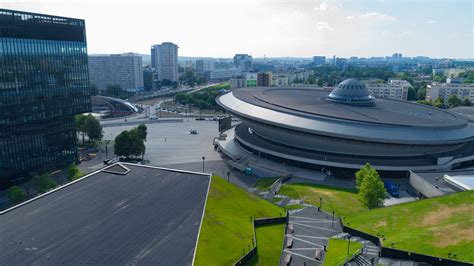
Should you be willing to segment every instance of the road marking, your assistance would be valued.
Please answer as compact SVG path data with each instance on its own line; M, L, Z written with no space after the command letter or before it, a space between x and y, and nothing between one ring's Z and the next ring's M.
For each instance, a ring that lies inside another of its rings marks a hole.
M315 262L322 263L322 262L310 257L306 256L293 252L289 251L291 250L286 249L283 251L293 255L307 259Z
M320 239L329 239L329 237L312 236L307 235L296 235L294 236L301 237L311 238Z
M316 246L321 247L323 247L323 245L320 245L306 240L293 236L288 236L291 238L305 243Z
M328 231L331 232L338 232L338 231L331 229L324 228L308 225L304 224L296 223L293 222L294 225L298 225L308 227L317 229L322 230Z
M303 219L314 220L318 220L325 221L329 219L324 219L312 218L308 217L296 216L290 216L290 218L298 218Z

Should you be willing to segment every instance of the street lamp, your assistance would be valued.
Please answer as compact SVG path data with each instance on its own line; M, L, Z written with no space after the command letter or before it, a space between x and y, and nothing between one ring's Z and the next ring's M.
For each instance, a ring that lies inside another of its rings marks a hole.
M227 171L227 177L229 183L230 181L230 173L231 175L230 171Z
M108 146L107 146L110 142L110 140L105 140L105 147L106 159L108 159Z
M320 196L320 210L322 207L322 196Z
M348 245L347 254L349 254L350 244L351 235L347 235Z
M204 173L205 172L205 168L204 164L205 160L205 156L202 156L202 172Z

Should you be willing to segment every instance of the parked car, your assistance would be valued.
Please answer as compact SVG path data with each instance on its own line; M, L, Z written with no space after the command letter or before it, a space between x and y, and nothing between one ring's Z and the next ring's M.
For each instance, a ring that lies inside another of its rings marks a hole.
M198 134L198 131L194 129L192 129L191 131L190 129L190 134Z
M119 162L115 159L107 159L102 162L106 165L110 165Z

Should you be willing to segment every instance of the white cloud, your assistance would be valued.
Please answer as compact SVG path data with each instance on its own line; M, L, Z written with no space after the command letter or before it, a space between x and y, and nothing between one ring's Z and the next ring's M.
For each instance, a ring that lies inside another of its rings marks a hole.
M429 24L435 24L438 22L434 20L429 20L424 23Z
M324 30L331 31L335 30L335 28L331 26L330 26L328 22L320 21L321 22L317 22L316 27L317 25L318 30L322 31Z
M366 13L359 16L359 18L366 19L373 19L382 20L391 21L396 20L396 17L381 13L375 12L368 12L370 13Z
M317 10L322 11L326 11L328 9L328 5L324 2L321 2L319 6L315 6L314 9Z
M349 20L355 19L353 18L355 17L351 15L349 16L345 17Z

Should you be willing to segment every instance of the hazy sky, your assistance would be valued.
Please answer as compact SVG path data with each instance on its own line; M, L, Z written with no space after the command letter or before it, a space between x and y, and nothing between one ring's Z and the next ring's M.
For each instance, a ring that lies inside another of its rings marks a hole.
M319 55L347 57L352 56L382 56L400 52L405 56L423 55L433 57L474 58L474 0L447 0L441 1L411 0L382 0L360 1L334 0L330 1L308 0L220 0L206 1L174 0L136 1L104 0L72 1L58 0L0 0L0 8L16 9L85 19L89 53L107 53L136 52L150 54L149 48L152 44L170 41L179 45L179 55L186 56L232 57L236 53L249 53L256 57L298 56L303 57Z

